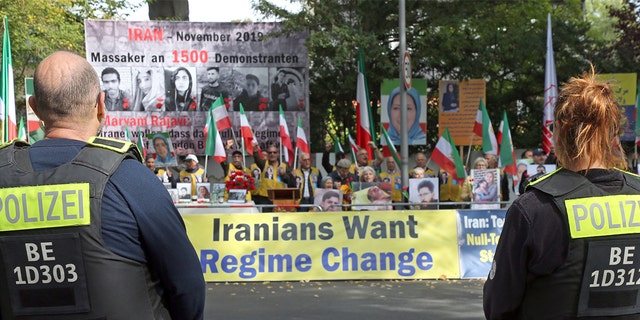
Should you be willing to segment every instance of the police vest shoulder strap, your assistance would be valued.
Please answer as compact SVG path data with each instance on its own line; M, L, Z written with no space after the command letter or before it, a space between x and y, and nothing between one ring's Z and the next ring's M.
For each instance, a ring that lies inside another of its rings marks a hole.
M117 152L122 154L129 153L131 157L138 160L142 163L143 158L138 147L134 144L130 142L114 139L99 137L94 136L89 139L88 144L93 146L98 147Z
M566 169L560 168L554 171L549 173L530 183L527 187L537 189L554 197L556 197L568 194L586 184L590 184L589 180L584 176Z
M640 192L640 176L636 174L621 170L617 169L618 170L622 172L626 183L628 186Z
M27 142L20 140L15 139L10 142L0 146L0 167L17 164L15 162L24 164L28 167L19 167L25 170L30 171L30 162L26 164L28 162L20 162L20 160L28 159L28 147L30 146Z
M117 168L124 159L132 158L140 161L141 158L137 148L132 144L124 141L94 137L88 143L86 147L81 150L71 163L77 165L88 167L109 177Z

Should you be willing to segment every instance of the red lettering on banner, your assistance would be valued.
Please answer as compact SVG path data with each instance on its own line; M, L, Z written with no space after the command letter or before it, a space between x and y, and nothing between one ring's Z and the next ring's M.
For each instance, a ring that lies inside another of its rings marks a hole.
M154 126L160 126L164 127L169 128L177 126L191 126L191 122L189 117L185 117L175 118L169 116L161 117L155 116L151 116L151 125Z
M128 28L128 35L129 41L163 41L163 29L159 28Z

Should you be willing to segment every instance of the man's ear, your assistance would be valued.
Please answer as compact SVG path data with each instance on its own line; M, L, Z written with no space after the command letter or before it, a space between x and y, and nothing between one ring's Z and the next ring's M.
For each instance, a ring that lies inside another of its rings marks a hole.
M97 117L99 122L103 122L102 121L105 117L105 113L106 113L105 109L105 105L104 101L105 99L105 95L104 91L101 91L98 97L97 104L96 103L97 113Z

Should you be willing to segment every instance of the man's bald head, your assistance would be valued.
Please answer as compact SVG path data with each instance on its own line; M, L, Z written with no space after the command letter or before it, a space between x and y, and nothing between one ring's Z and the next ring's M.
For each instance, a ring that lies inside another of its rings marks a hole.
M34 97L40 118L47 124L63 119L68 120L87 120L94 116L93 110L96 106L100 92L100 80L94 68L82 57L70 52L58 51L45 58L37 67L34 74Z

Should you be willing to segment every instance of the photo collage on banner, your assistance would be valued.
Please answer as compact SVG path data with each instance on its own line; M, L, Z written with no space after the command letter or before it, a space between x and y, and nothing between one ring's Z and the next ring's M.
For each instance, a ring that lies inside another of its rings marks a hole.
M223 141L236 138L236 145L240 145L240 105L245 112L261 149L270 144L279 145L279 109L283 110L290 133L295 134L299 118L309 137L308 82L308 51L304 44L307 34L303 32L279 36L270 36L281 28L279 23L216 23L153 21L138 22L126 21L86 20L85 25L86 57L98 73L105 96L106 114L102 136L112 138L125 139L125 127L130 130L134 144L141 132L145 138L166 132L170 150L194 149L197 155L203 155L205 148L204 127L212 105L221 95L233 127L219 130ZM153 148L149 139L144 139L145 147Z
M498 202L500 199L500 186L499 169L473 169L469 172L472 178L472 196L471 200L473 204L471 206L472 209L500 209L500 204L490 203L491 202Z

